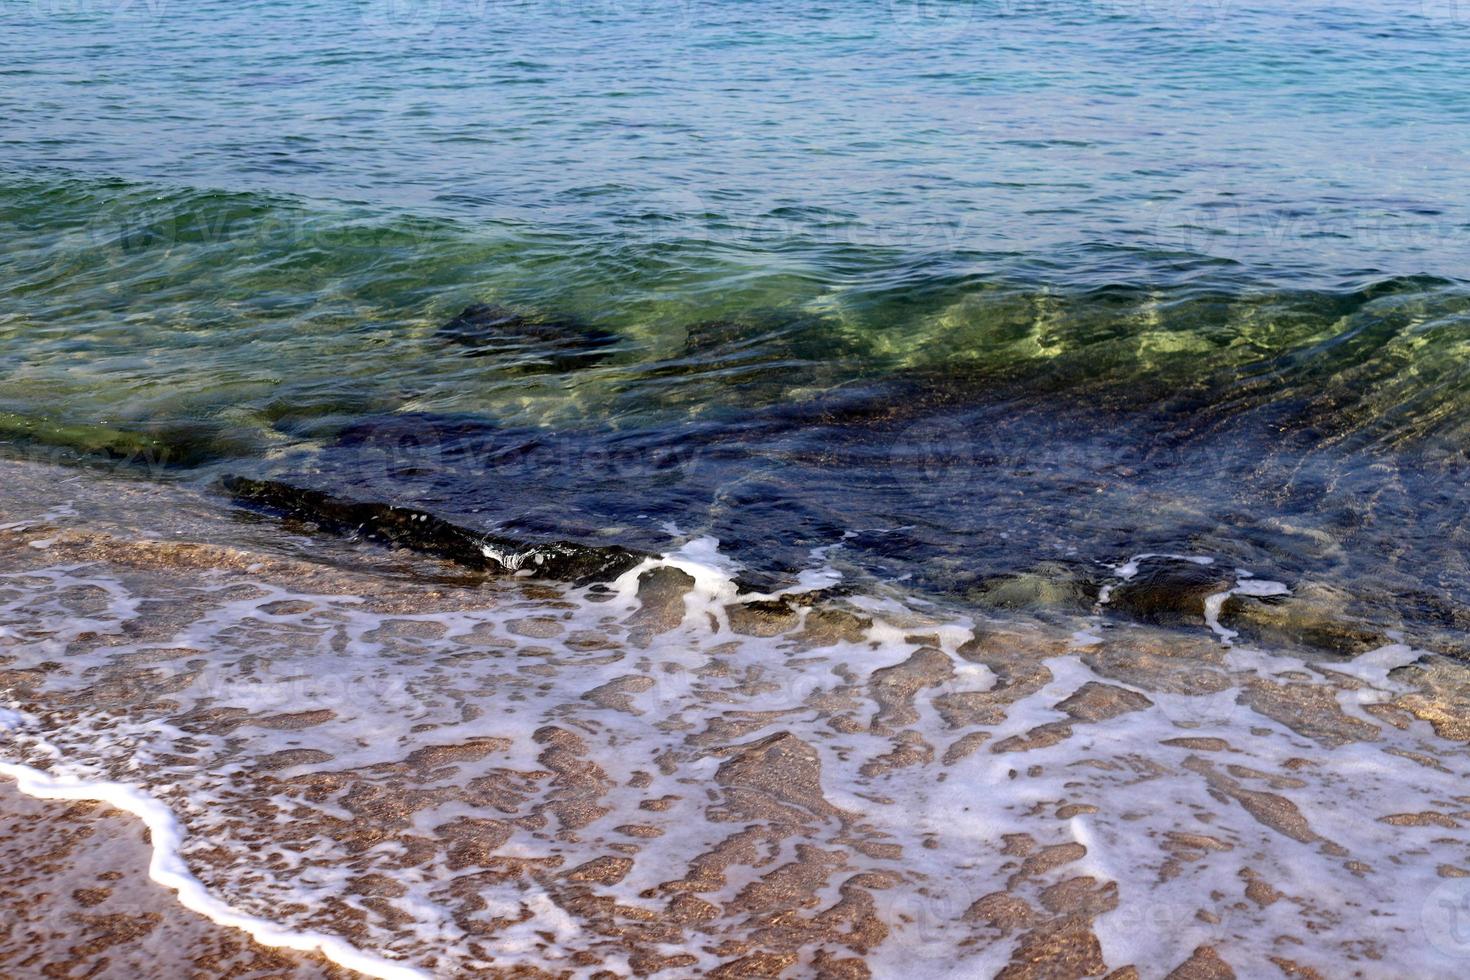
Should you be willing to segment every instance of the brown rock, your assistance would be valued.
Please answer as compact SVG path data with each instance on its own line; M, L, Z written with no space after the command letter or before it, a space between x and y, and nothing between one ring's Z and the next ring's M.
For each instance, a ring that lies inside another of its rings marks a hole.
M872 620L840 609L818 608L808 613L802 631L794 638L799 649L807 650L831 646L841 642L856 643L863 641L872 625Z
M1087 854L1087 847L1075 841L1044 847L1025 858L1020 869L1011 877L1007 887L1012 888L1021 881L1041 875L1071 862L1079 860Z
M927 647L916 651L906 660L899 664L874 671L869 681L870 696L881 706L873 722L874 731L889 732L894 728L916 723L920 719L914 708L914 700L920 690L941 685L954 677L954 667L949 656L937 648Z
M567 871L566 876L569 880L605 884L614 884L622 880L631 870L634 863L630 858L614 856L601 856Z
M994 892L975 901L961 917L962 921L983 923L1001 930L1002 934L1007 934L1016 929L1029 927L1037 922L1040 917L1025 900L1008 892Z
M1239 700L1254 710L1327 747L1334 747L1351 742L1376 739L1380 734L1379 728L1344 713L1332 687L1316 684L1299 683L1279 684L1254 678L1244 688Z
M997 975L997 980L1076 980L1103 975L1107 968L1102 956L1101 946L1085 917L1077 916L1063 919L1025 934L1018 945L1009 964Z
M759 952L719 965L706 975L714 980L744 980L744 978L768 978L779 977L784 970L798 959L798 954L793 952L780 953L766 952Z
M1211 946L1203 945L1195 949L1189 959L1168 974L1165 980L1234 980L1236 974Z
M794 629L799 621L799 614L785 600L761 600L733 603L726 607L726 613L731 630L738 634L762 637L776 636Z
M646 647L655 636L675 629L682 623L685 611L684 596L695 584L694 578L680 569L664 566L645 571L639 576L637 596L641 607L626 619L630 642L639 647Z
M782 817L804 821L808 815L822 819L841 819L846 815L826 799L822 791L820 755L811 746L787 732L780 733L736 747L734 757L722 764L716 772L715 781L729 790L731 810L748 815L749 819Z
M1080 876L1056 884L1044 889L1040 895L1040 902L1044 908L1056 915L1082 915L1091 918L1117 908L1119 903L1117 882L1100 882L1089 876Z
M1069 697L1056 704L1055 708L1082 722L1097 722L1107 720L1123 714L1151 707L1153 702L1141 693L1113 685L1096 682L1087 682Z
M1381 631L1362 625L1361 620L1349 611L1351 597L1343 590L1319 583L1306 582L1295 585L1292 595L1272 598L1266 601L1256 598L1233 595L1226 600L1221 611L1221 623L1252 639L1278 646L1285 644L1304 645L1343 654L1356 654L1381 646L1388 640Z

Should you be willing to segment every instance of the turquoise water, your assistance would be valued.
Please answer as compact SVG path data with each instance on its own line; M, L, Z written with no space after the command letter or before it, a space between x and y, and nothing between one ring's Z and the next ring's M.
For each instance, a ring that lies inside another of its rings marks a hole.
M0 432L12 453L111 463L154 479L214 482L227 474L264 475L361 499L409 502L482 530L656 549L707 532L750 567L778 579L839 540L852 570L971 600L1018 573L1078 575L1144 550L1208 552L1290 580L1334 581L1356 596L1357 614L1386 627L1464 628L1470 595L1464 489L1470 345L1467 65L1470 13L1451 0L1404 5L1195 2L514 3L431 0L249 4L40 0L0 12L0 246ZM515 324L444 329L474 303L504 306Z
M1452 0L1286 4L1211 0L860 1L840 4L463 0L183 4L160 0L38 0L6 7L5 153L11 172L100 177L401 210L547 243L558 233L635 258L650 239L756 252L765 273L784 267L831 284L863 275L852 254L887 248L893 274L913 273L920 254L942 269L971 267L992 252L1049 259L1062 276L1079 264L1110 279L1146 274L1102 247L1200 253L1265 272L1338 278L1407 272L1462 274L1468 214L1462 179L1470 146L1461 74L1470 48L1470 14Z

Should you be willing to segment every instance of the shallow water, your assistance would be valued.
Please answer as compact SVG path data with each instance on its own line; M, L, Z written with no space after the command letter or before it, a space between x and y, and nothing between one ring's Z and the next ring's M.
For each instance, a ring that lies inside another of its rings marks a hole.
M1348 589L1366 622L1448 645L1470 620L1465 511L1468 293L1458 282L1424 277L1363 278L1337 286L1274 285L1237 267L1166 268L1169 260L1109 246L1106 276L1080 262L1058 282L1014 259L887 277L896 262L929 260L868 250L848 269L792 274L760 254L737 263L723 247L697 244L671 258L606 269L624 245L501 238L483 229L397 218L347 219L278 200L72 181L15 183L4 198L11 307L1 331L8 372L0 418L11 452L49 460L87 460L208 486L226 475L264 476L368 501L410 503L479 531L665 551L688 534L710 534L757 574L792 575L812 548L840 544L853 571L973 599L1005 577L1063 566L1076 578L1145 550L1188 550ZM131 245L95 240L85 226L99 207L163 208L169 219ZM507 329L450 326L472 301L493 301L519 320ZM278 224L322 229L321 243L269 238Z
M1141 556L1115 570L1101 610L1052 624L943 609L898 592L823 599L835 571L813 555L809 586L778 596L737 596L732 563L706 538L600 586L578 588L458 575L452 566L239 521L203 497L10 463L0 533L7 760L2 769L30 793L100 798L147 816L170 883L194 907L267 943L326 944L325 955L379 976L499 976L515 967L629 974L892 976L916 966L935 977L1092 975L1132 964L1150 974L1223 961L1244 976L1275 968L1367 977L1458 977L1467 951L1458 925L1470 875L1464 787L1470 683L1458 663L1398 643L1350 660L1276 653L1234 642L1214 611L1176 628L1112 622L1104 610L1157 562L1212 568L1206 556ZM1234 571L1236 591L1267 597L1284 587ZM174 526L147 530L160 501L181 517Z
M1087 962L1163 974L1206 946L1248 976L1280 957L1338 976L1453 975L1461 852L1462 659L1470 655L1470 305L1463 4L1188 2L476 2L209 2L40 0L0 11L0 284L0 450L6 458L3 592L10 760L169 806L202 895L446 975L518 964L549 968L889 975L916 955L980 976L1066 946ZM1062 705L1085 688L1118 713L1082 720ZM732 825L764 826L715 859Z

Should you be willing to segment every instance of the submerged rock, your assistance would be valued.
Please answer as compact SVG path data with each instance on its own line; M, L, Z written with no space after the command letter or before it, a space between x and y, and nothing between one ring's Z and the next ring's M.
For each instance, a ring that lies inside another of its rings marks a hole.
M1127 642L1107 643L1081 653L1079 659L1100 677L1152 692L1164 692L1193 697L1217 695L1232 688L1233 684L1226 669L1225 649L1216 638L1202 632L1192 635L1185 633L1169 634L1134 628L1125 634Z
M630 639L636 646L646 647L655 636L676 629L685 617L685 596L697 584L692 576L680 569L672 567L657 567L644 572L639 576L637 595L641 606L626 622L630 630Z
M1046 610L1081 613L1090 611L1098 598L1100 586L1094 578L1074 568L1057 563L1044 563L1032 571L985 579L971 594L971 598L984 608L1036 612Z
M1126 713L1142 710L1152 706L1153 702L1140 692L1110 684L1089 681L1085 683L1068 697L1053 706L1055 710L1059 710L1080 722L1094 722L1105 721Z
M810 818L842 820L849 815L828 801L823 792L821 755L807 742L785 730L760 739L731 747L728 751L731 757L716 770L715 781L727 791L726 810L721 816L740 821L767 820L782 824L805 824Z
M1310 646L1341 654L1356 654L1381 646L1390 641L1382 631L1354 619L1348 609L1350 596L1342 590L1324 584L1302 583L1290 596L1272 597L1268 600L1235 595L1228 598L1222 608L1221 622L1249 639L1274 645L1285 644Z
M568 316L524 313L498 304L473 304L437 330L438 338L468 347L467 357L499 356L524 359L517 365L524 368L541 365L557 370L568 370L590 366L608 357L619 340L617 335Z
M726 609L729 624L732 631L739 634L763 637L775 636L791 630L798 624L800 616L789 599L783 597L769 600L750 600L730 604Z
M1112 589L1107 608L1146 622L1163 625L1199 624L1205 615L1205 601L1209 596L1228 591L1235 585L1235 577L1229 572L1220 568L1172 558L1148 558L1139 561L1137 575Z
M322 530L416 551L482 571L563 580L579 583L610 580L640 563L645 556L619 547L595 547L564 541L537 544L481 533L454 524L422 511L383 503L355 501L277 481L232 476L224 478L223 488L238 501L300 521L309 521Z

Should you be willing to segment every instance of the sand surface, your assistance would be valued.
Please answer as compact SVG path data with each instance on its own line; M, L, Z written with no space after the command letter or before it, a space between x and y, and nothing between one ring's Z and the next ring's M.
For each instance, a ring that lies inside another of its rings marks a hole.
M148 880L149 848L141 822L100 802L41 801L21 794L11 780L0 780L0 963L0 974L8 978L222 978L288 978L302 980L349 976L315 958L260 946L236 930L224 929L179 905L170 891Z
M901 592L739 597L713 543L701 539L597 592L532 581L474 579L453 568L254 518L188 491L15 465L0 488L0 720L5 760L74 786L127 788L169 809L179 833L170 853L217 903L301 935L325 935L428 977L583 976L866 978L1258 977L1463 978L1470 956L1470 676L1460 662L1397 642L1355 655L1231 642L1239 617L1224 600L1265 603L1268 579L1225 568L1191 621L1166 629L1105 606L1068 618L970 617L902 601ZM11 792L0 831L8 904L0 976L321 976L325 965L263 950L186 912L148 878L142 824L100 806L20 800ZM1119 593L1146 555L1116 567ZM1193 570L1210 556L1163 557Z

